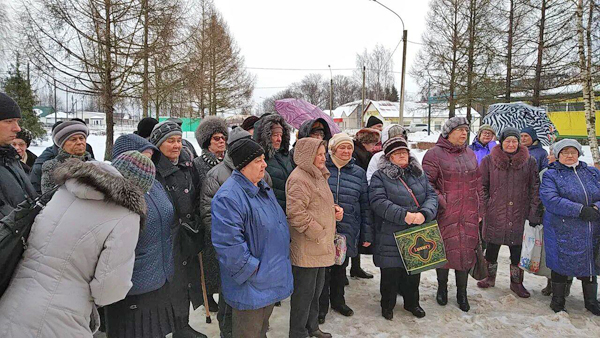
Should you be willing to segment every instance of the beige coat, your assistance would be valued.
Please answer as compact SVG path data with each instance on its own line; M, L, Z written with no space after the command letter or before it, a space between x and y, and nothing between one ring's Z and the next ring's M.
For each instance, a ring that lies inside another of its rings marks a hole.
M294 160L297 166L288 179L286 185L287 214L291 237L291 261L294 266L310 268L333 266L335 257L334 240L336 222L335 215L334 200L328 182L329 172L326 168L319 170L313 163L321 141L313 138L305 138L298 141L295 147Z

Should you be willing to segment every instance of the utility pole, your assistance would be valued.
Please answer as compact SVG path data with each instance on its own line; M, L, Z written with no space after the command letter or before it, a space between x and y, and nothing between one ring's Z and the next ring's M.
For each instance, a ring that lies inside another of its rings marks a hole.
M328 65L330 72L330 100L329 104L330 108L330 115L333 119L333 83L331 66L329 65Z
M366 67L367 66L363 65L362 74L362 98L361 111L358 117L358 129L362 128L363 124L363 117L365 106L365 94L366 74Z
M430 84L430 80L428 80L428 95L427 99L428 103L428 136L430 135L431 131L431 99Z
M403 51L402 64L401 87L399 109L399 123L402 127L403 125L403 114L404 102L405 84L406 62L407 40L407 30L403 30Z
M66 95L65 112L67 118L68 118L69 106L69 90L67 86L65 84Z

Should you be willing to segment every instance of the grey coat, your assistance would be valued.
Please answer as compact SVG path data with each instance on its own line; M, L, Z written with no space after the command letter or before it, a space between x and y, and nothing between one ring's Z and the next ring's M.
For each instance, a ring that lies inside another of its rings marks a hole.
M124 178L111 166L102 162L87 163L71 160L55 171L56 182L61 185L43 211L36 217L28 242L28 247L18 265L10 285L0 301L0 337L8 338L37 337L91 337L99 325L99 318L94 304L104 306L118 301L124 298L132 285L131 280L135 256L134 252L140 230L140 219L146 212L146 205L143 194L134 184Z
M20 203L28 197L33 199L36 195L35 191L23 169L20 158L15 149L11 146L0 147L0 219L8 214Z

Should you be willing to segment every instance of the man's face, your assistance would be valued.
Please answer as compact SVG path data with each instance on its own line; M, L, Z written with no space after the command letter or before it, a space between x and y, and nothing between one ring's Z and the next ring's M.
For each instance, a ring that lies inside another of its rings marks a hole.
M521 133L520 136L522 145L527 147L532 145L533 141L533 140L529 134L527 133Z
M272 145L275 150L279 150L280 146L281 147L283 132L278 130L274 131L273 131L271 135L271 139Z
M86 137L81 134L75 134L68 138L65 142L62 148L66 152L73 155L81 156L85 154L86 148Z
M383 124L377 124L370 127L373 129L375 129L381 132L383 129Z
M16 135L21 129L18 124L19 118L0 120L0 146L10 145L16 137Z

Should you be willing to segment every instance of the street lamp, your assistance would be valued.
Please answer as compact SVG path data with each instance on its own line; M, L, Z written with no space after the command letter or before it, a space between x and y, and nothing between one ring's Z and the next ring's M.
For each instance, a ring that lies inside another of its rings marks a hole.
M388 7L381 3L376 0L372 0L381 6L385 8L391 12L399 18L402 24L403 32L403 39L402 37L403 45L403 52L402 63L401 80L400 97L399 108L399 124L403 126L403 111L404 103L405 81L406 60L407 38L407 31L405 28L403 20L397 13Z

